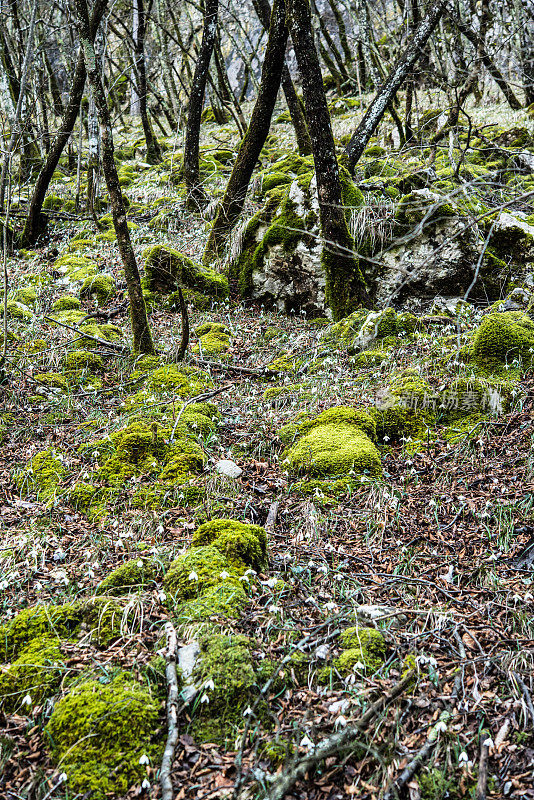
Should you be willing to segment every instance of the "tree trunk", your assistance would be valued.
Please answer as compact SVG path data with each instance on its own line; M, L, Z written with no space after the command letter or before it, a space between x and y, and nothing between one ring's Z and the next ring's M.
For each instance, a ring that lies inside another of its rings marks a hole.
M21 239L23 247L32 247L43 229L46 222L41 212L44 199L54 172L64 149L71 135L77 118L85 84L86 73L83 52L80 47L69 96L61 124L52 144L50 150L37 178L30 202L28 213ZM107 0L95 0L89 21L91 41L93 41L107 4Z
M319 60L315 47L308 0L286 0L287 20L302 81L307 121L313 149L322 234L324 243L322 259L326 276L326 297L334 319L338 320L353 311L356 306L369 303L366 287L353 249L354 245L347 226L343 204L339 169Z
M137 80L137 92L141 119L147 147L147 163L152 164L160 163L162 159L161 150L157 139L154 133L148 116L147 107L147 88L146 73L145 50L144 46L146 30L146 19L143 0L136 0L137 13L138 17L137 23L137 34L134 39L136 76Z
M422 51L445 9L446 0L436 0L429 8L426 16L419 25L413 37L393 68L385 82L380 88L360 124L351 138L346 148L347 160L347 166L352 173L368 142L381 120L386 109L421 55Z
M204 21L203 31L201 44L197 59L193 81L190 93L184 152L184 174L188 195L191 201L197 205L205 200L205 195L200 182L199 157L199 142L201 117L211 58L216 38L218 20L219 0L205 0Z
M109 110L101 78L101 74L95 53L88 15L86 0L73 0L74 8L80 35L81 48L83 52L88 79L92 89L101 131L103 169L112 209L113 222L120 254L123 262L129 298L134 351L146 354L155 354L155 349L152 340L137 264L130 237L124 204L114 157L113 137Z
M310 138L301 102L298 97L288 68L286 63L284 63L281 82L292 123L294 128L298 148L300 156L306 156L312 153L311 139ZM270 24L271 10L269 0L253 0L254 7L260 21L264 28L268 31Z
M280 85L288 36L285 20L284 0L274 0L267 44L262 69L260 87L247 132L241 143L237 157L222 201L219 207L205 250L204 259L208 261L223 254L224 245L242 210L252 174L269 131L273 112Z

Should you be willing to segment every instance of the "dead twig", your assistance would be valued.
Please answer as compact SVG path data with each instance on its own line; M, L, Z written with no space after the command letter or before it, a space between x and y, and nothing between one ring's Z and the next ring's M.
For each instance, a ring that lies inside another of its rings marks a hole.
M171 435L169 441L172 442L179 422L184 411L190 405L199 402L203 402L212 398L220 394L235 385L233 382L210 392L198 395L187 400L179 411L176 417Z
M279 508L279 501L274 501L271 505L269 509L266 522L264 527L267 532L273 532L276 524Z
M44 319L49 322L73 331L82 337L96 342L102 346L113 349L123 354L129 354L129 349L122 345L95 337L88 334L76 327L64 323L45 315Z
M160 783L162 794L162 800L172 800L174 796L171 775L171 770L174 758L175 749L178 739L178 707L179 693L176 667L177 645L177 634L171 622L165 622L166 647L163 653L166 663L165 673L168 688L167 705L167 717L168 733L160 770Z
M514 672L513 676L524 697L531 719L532 726L534 727L534 707L530 693L526 685L518 673Z
M428 739L423 746L410 761L396 780L392 783L383 796L383 800L390 800L394 797L398 796L400 792L407 784L427 759L437 743L437 738L432 740Z
M175 360L179 362L183 361L188 348L190 335L189 317L188 315L187 306L185 302L181 288L179 286L178 290L182 323L182 332L180 346L176 354Z
M475 800L486 800L489 753L489 749L492 744L492 742L486 732L482 732L482 740L481 744L478 777L475 793Z
M414 679L416 674L414 670L410 670L388 693L373 703L362 716L339 732L334 734L321 742L289 769L281 773L271 786L266 795L271 800L282 800L300 778L304 777L307 772L329 757L349 751L372 721L407 689Z

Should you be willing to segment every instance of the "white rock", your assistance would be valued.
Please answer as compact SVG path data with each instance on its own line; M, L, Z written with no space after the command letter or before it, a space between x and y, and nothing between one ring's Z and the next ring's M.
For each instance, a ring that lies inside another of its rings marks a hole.
M215 465L216 472L222 475L232 478L236 479L240 477L243 471L234 461L227 459L218 461Z

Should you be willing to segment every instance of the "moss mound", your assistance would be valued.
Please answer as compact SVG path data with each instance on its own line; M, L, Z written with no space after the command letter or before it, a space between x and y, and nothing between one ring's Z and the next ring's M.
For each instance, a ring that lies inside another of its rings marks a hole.
M341 634L341 640L345 649L337 660L337 668L342 675L348 675L356 666L360 671L364 670L369 674L376 672L385 660L386 645L382 634L374 628L350 627Z
M80 292L80 297L88 297L92 296L96 297L98 305L103 305L115 294L116 288L115 281L112 275L102 273L102 274L87 277L83 283Z
M329 343L338 345L347 349L348 353L356 353L366 349L373 343L390 337L409 336L413 335L417 324L417 319L413 314L405 313L399 314L390 308L375 312L370 312L364 309L359 309L341 320L326 331L324 335L324 340Z
M44 636L33 639L21 652L13 662L5 667L0 667L0 708L6 713L13 713L25 705L24 701L27 695L30 699L30 705L36 705L53 694L61 679L63 656L57 639Z
M193 547L211 545L224 555L232 567L243 572L248 567L260 572L267 566L267 536L265 530L260 526L241 523L237 521L226 519L216 519L201 525L193 535L192 542Z
M122 595L127 594L131 591L143 588L153 582L158 572L157 565L154 561L138 558L126 562L114 570L105 578L101 582L97 588L97 595Z
M490 372L502 370L507 365L512 366L514 361L521 361L524 367L530 367L534 361L534 323L527 314L518 311L491 314L485 317L474 335L473 352L475 362L479 368Z
M225 276L205 267L200 266L186 256L171 248L159 244L144 251L146 282L146 286L149 291L166 294L174 292L179 288L190 289L215 298L221 299L228 296L228 282Z
M103 800L111 795L124 795L132 785L141 781L146 775L145 766L140 761L142 755L157 756L151 739L158 722L158 706L147 689L125 675L119 675L106 685L96 681L88 681L72 689L68 695L57 703L46 729L53 759L67 775L70 790L89 794L96 800Z
M65 474L62 457L51 449L47 449L34 455L29 465L16 479L17 485L22 492L33 493L41 500L46 501L52 500L55 496L57 488L63 479Z
M174 599L183 601L195 599L201 595L207 590L225 583L239 591L243 591L242 583L239 579L239 574L230 564L224 555L215 546L199 546L193 548L173 561L164 579L164 588Z

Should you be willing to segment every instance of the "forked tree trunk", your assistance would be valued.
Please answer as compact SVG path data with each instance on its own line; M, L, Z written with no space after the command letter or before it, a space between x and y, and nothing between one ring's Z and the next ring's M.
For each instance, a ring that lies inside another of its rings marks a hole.
M444 11L448 0L435 0L427 12L426 16L420 23L411 40L393 68L386 80L380 88L346 148L348 171L353 171L367 144L380 122L386 109L422 54L424 48Z
M202 39L197 59L191 90L189 96L189 103L184 152L184 176L189 199L196 204L203 202L205 197L200 181L199 158L199 142L201 118L210 63L216 38L218 19L219 0L205 0L204 21Z
M259 90L247 132L243 139L223 198L220 205L205 249L204 260L208 262L214 258L223 254L224 246L230 233L241 213L252 174L269 131L273 112L280 85L288 36L285 18L284 0L274 0Z
M23 247L32 247L43 230L46 221L42 214L42 207L49 185L62 153L72 133L78 115L86 78L85 64L82 48L80 48L68 99L64 114L58 131L51 145L50 150L37 178L30 201L28 213L22 235L21 240ZM93 41L107 4L107 0L95 0L92 10L89 23L90 39Z
M80 36L81 47L84 57L87 74L92 90L101 131L103 169L112 209L113 222L120 254L123 262L129 298L134 351L146 354L155 354L154 350L138 268L130 237L124 204L114 157L114 148L110 114L101 78L101 73L96 57L90 29L86 0L72 0Z
M311 141L301 103L296 92L289 70L286 63L284 63L281 82L292 123L294 128L298 148L300 156L306 156L312 153ZM254 7L260 21L264 28L268 31L270 24L271 10L269 0L253 0Z
M287 20L302 81L307 121L313 149L323 243L323 264L326 275L326 298L335 321L351 312L359 305L369 305L367 290L354 251L354 243L348 229L343 204L339 169L319 60L315 47L308 0L286 0Z

